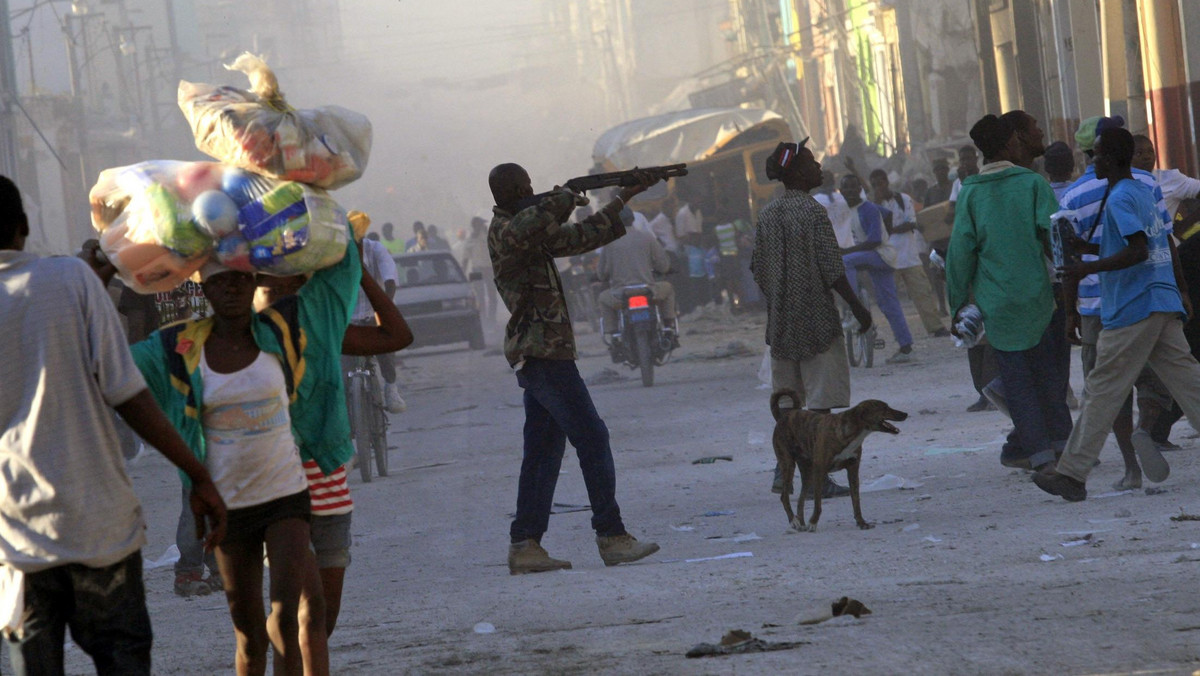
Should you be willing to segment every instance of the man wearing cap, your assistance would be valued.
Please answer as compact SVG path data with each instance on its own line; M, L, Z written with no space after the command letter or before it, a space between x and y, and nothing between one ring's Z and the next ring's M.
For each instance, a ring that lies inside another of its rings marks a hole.
M1001 453L1002 465L1037 469L1053 464L1056 448L1070 436L1071 419L1065 396L1068 366L1056 349L1062 335L1052 327L1055 303L1045 260L1049 245L1050 216L1059 208L1047 180L1034 172L1017 165L1027 154L1026 141L1009 121L989 114L974 125L969 133L985 158L981 173L964 181L958 200L955 221L947 253L947 288L951 307L957 314L973 296L983 314L989 342L994 350L1021 448L1021 455Z
M862 305L847 280L840 250L827 211L809 192L823 184L822 169L805 142L780 144L766 160L766 176L783 183L786 192L766 205L759 214L751 265L754 278L763 294L767 307L766 343L770 348L773 391L794 390L801 398L792 406L823 412L850 405L850 379L841 323L831 290L836 292L848 303L863 332L871 329L871 313ZM773 490L781 491L783 482L777 467Z
M1067 307L1067 332L1069 341L1081 345L1081 361L1085 380L1095 366L1097 357L1096 345L1102 327L1101 289L1099 275L1091 274L1077 281L1069 280L1063 285ZM1089 166L1060 199L1061 208L1075 212L1076 235L1097 247L1101 246L1104 229L1098 224L1101 209L1109 192L1109 181L1096 175L1095 165L1089 162ZM1132 413L1133 397L1131 392L1114 420L1113 431L1125 465L1125 476L1113 486L1118 489L1140 488L1143 475L1136 456ZM1109 117L1095 116L1084 120L1075 134L1076 143L1090 161L1093 156L1093 147L1097 136L1107 128L1122 128L1126 122L1121 116ZM1160 219L1165 223L1170 223L1161 191L1151 173L1132 167L1132 177L1150 188L1156 201ZM1083 254L1084 263L1098 260L1094 255ZM1148 438L1136 442L1154 444Z

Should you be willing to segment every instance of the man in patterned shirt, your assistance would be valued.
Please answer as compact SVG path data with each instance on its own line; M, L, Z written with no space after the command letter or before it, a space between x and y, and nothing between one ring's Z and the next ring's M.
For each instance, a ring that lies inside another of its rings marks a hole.
M598 414L575 364L577 356L572 326L554 258L581 255L613 241L626 233L619 213L630 199L658 181L639 172L640 185L623 188L614 200L594 214L573 225L566 222L578 205L576 194L557 189L535 205L522 209L517 204L533 195L529 174L517 164L500 164L491 171L488 182L496 203L488 235L488 248L500 297L512 315L506 328L504 352L525 394L524 454L519 479L516 515L510 527L509 567L511 575L572 568L570 562L551 558L539 544L549 522L555 487L568 438L577 451L593 514L592 524L602 560L609 566L638 560L659 551L658 544L639 542L625 530L615 496L615 472L607 427Z
M755 280L762 292L768 309L766 343L770 346L773 390L793 389L801 398L793 405L827 413L833 408L850 406L850 378L840 318L831 290L836 291L848 303L863 332L871 329L871 314L859 301L847 280L838 243L826 209L807 192L822 185L822 168L806 145L807 139L799 143L780 144L766 162L766 176L781 181L787 191L764 207L759 215L751 264ZM782 480L777 467L773 490L782 490ZM827 492L842 489L827 481Z

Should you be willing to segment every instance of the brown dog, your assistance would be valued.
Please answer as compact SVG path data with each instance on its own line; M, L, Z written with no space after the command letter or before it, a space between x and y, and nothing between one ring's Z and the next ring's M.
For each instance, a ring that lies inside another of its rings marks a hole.
M821 501L828 472L846 469L855 520L861 530L873 527L862 517L859 492L859 469L863 441L872 431L898 435L899 430L887 421L904 421L909 414L893 409L880 400L866 400L851 408L837 414L819 413L797 408L779 409L780 399L788 398L796 405L800 398L793 390L781 390L772 395L770 405L776 424L773 436L773 444L780 472L784 480L781 500L791 527L801 531L815 531L821 512ZM795 470L798 466L801 475L802 485L794 514L789 502ZM806 495L813 497L814 505L811 520L805 525L803 503Z

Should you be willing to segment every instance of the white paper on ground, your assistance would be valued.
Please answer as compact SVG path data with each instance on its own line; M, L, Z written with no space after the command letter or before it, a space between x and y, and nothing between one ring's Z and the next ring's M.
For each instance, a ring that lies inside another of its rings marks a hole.
M860 493L873 492L896 489L914 489L923 486L923 483L890 474L885 474L883 476L861 485L860 488Z
M738 552L724 555L691 559L686 559L685 562L689 563L738 558L754 557L753 556L752 552Z
M178 547L172 543L158 559L152 560L145 558L143 564L144 569L152 569L174 564L180 557L180 553Z

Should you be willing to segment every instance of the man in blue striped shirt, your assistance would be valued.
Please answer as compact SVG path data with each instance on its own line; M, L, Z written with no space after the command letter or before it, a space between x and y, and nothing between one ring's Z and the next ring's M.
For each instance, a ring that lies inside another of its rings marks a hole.
M1096 364L1096 345L1101 328L1101 293L1099 275L1091 274L1079 281L1075 294L1078 300L1077 310L1071 307L1070 298L1074 285L1066 284L1068 300L1067 330L1070 341L1081 345L1081 361L1085 380ZM1086 170L1061 197L1061 206L1065 209L1075 212L1076 235L1099 247L1104 228L1099 226L1100 210L1109 192L1109 181L1105 178L1098 178L1093 163ZM1112 426L1126 469L1124 477L1113 486L1119 490L1141 488L1142 475L1132 441L1133 425L1132 410L1133 398L1130 392ZM1104 129L1124 127L1124 118L1117 117L1095 117L1084 120L1075 136L1078 146L1091 159L1095 140ZM1160 219L1169 226L1171 220L1167 213L1162 193L1153 174L1133 167L1133 178L1151 189ZM1084 254L1084 263L1098 260L1097 256Z

